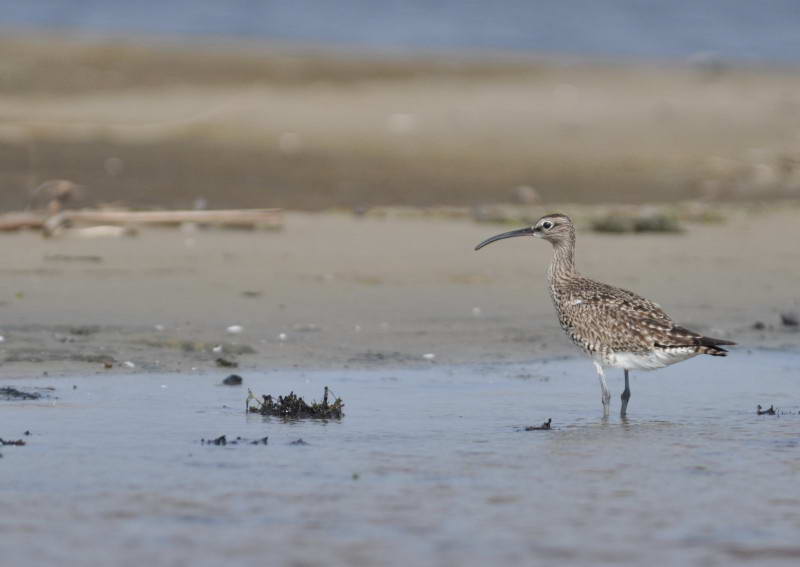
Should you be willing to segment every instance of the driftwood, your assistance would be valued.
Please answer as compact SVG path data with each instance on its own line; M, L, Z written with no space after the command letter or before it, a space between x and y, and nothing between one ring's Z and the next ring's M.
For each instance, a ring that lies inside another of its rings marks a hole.
M14 231L24 229L42 229L45 219L43 215L25 212L21 213L9 213L0 215L0 231Z
M190 223L228 227L277 229L283 226L282 210L278 209L187 210L161 211L87 210L65 210L51 216L33 213L11 213L0 215L0 231L9 231L23 229L48 229L52 232L53 228L66 225L148 225L173 226Z
M179 225L185 223L207 224L225 226L258 227L278 227L282 225L282 215L280 209L233 209L231 210L136 211L90 210L66 211L62 213L65 219L74 224L109 225L129 224L166 225Z

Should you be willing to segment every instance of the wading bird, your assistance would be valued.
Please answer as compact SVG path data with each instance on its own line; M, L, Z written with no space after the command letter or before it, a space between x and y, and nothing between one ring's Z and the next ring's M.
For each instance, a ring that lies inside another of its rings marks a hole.
M625 417L630 396L629 371L658 369L701 354L724 356L728 352L719 345L735 345L732 341L710 338L676 325L659 305L632 292L583 277L574 269L575 231L571 218L557 213L543 216L532 226L496 235L478 244L475 250L502 239L526 236L545 239L552 244L554 252L553 259L547 271L549 289L561 327L576 346L593 360L600 381L604 416L609 414L610 395L605 379L604 368L620 368L624 370L625 387L621 397L621 415Z

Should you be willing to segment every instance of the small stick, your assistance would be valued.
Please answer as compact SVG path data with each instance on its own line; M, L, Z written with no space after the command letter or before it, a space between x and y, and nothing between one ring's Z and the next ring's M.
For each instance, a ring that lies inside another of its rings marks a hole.
M245 403L245 414L249 413L249 402L252 400L256 400L254 401L259 402L257 398L252 392L253 391L248 388L248 394Z

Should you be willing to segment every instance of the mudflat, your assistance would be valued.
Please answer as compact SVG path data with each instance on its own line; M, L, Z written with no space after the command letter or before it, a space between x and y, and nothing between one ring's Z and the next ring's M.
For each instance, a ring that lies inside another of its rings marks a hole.
M466 220L396 214L374 219L342 213L288 213L281 232L145 229L136 237L116 239L43 238L33 233L4 234L0 239L0 320L2 377L105 370L106 364L129 371L183 372L218 368L218 357L238 363L240 369L337 368L383 365L517 361L575 352L558 327L546 288L545 273L552 252L546 242L517 238L474 252L474 244L509 227ZM634 291L660 303L677 322L710 335L737 341L741 347L798 347L799 328L782 323L781 314L796 312L800 304L800 211L791 207L767 212L744 209L718 224L691 224L680 234L607 235L578 227L577 264L581 273Z

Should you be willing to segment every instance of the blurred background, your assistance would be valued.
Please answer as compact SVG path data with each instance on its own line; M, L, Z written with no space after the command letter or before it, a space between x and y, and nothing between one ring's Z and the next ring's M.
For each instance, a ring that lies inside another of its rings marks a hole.
M753 200L800 197L800 6L792 0L561 1L303 0L292 2L241 0L35 0L27 2L0 0L0 211L21 210L30 203L31 192L49 179L65 179L84 187L84 204L123 203L133 207L282 207L305 210L400 205L467 205L512 202L642 203L686 200Z

